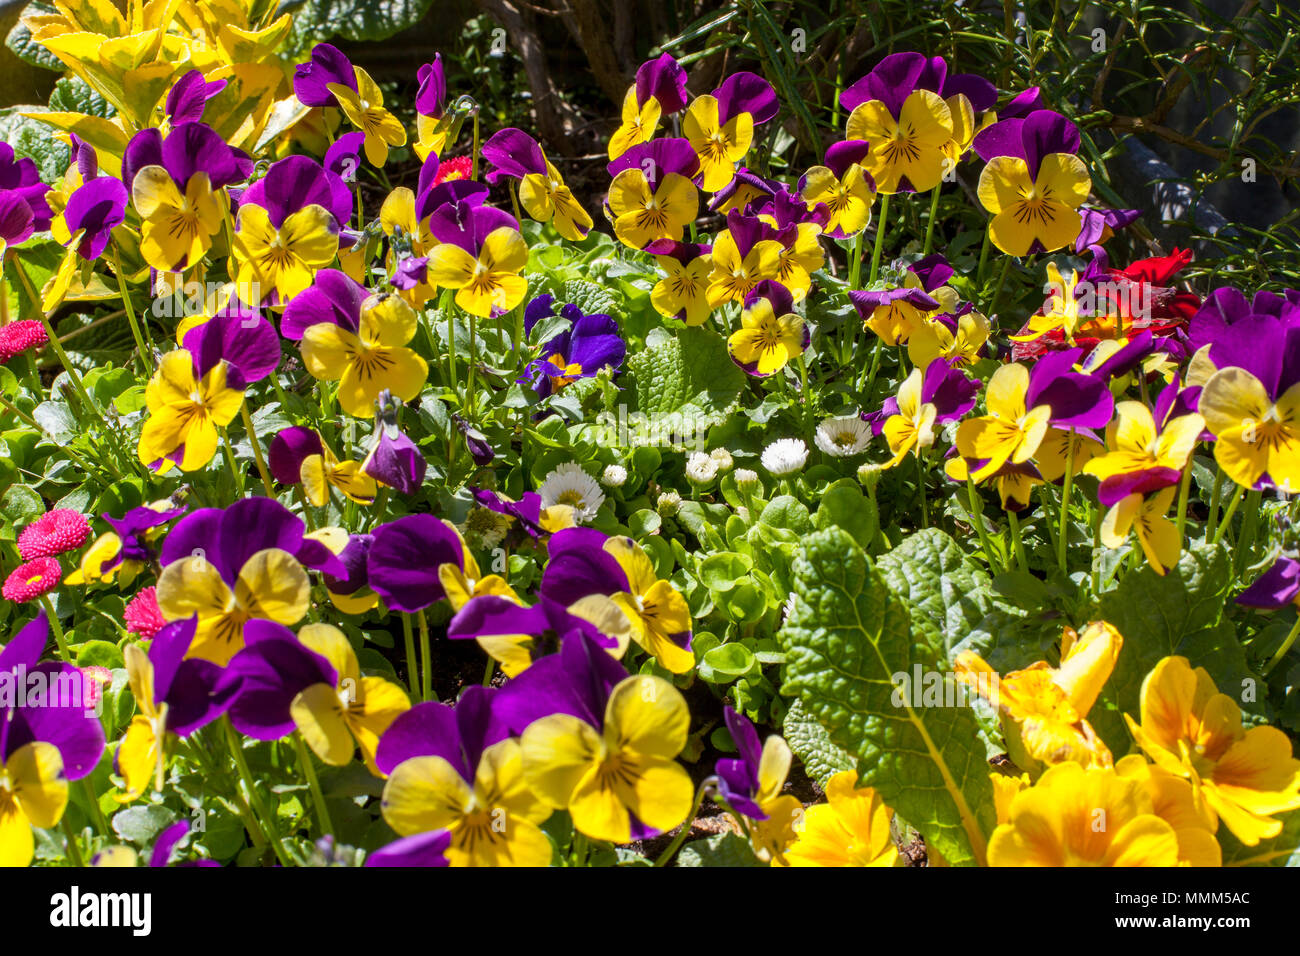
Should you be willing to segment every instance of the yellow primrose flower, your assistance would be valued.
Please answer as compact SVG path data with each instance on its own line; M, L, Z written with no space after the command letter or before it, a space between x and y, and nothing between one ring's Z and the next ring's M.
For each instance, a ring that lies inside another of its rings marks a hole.
M1116 404L1116 416L1107 429L1108 452L1090 460L1083 468L1084 472L1104 480L1118 475L1131 474L1154 468L1163 468L1181 472L1186 466L1205 426L1205 419L1199 414L1188 414L1172 419L1158 432L1151 410L1143 402L1125 401Z
M710 282L706 293L711 308L715 309L730 301L744 301L749 292L763 279L775 279L778 272L782 247L776 240L765 239L757 240L743 256L730 230L725 230L717 237L712 248Z
M35 841L31 828L51 829L62 819L68 800L68 781L64 775L62 757L57 747L47 742L30 742L16 749L0 766L0 867L27 867L34 857Z
M1009 733L1006 740L1016 760L1016 743L1021 743L1028 757L1050 765L1070 761L1092 766L1112 766L1111 753L1085 719L1112 671L1123 643L1122 635L1106 622L1093 622L1080 634L1067 627L1063 633L1060 666L1056 668L1041 660L1027 668L999 676L977 653L962 651L954 661L957 680L973 689L1019 726L1019 742ZM1023 766L1029 761L1015 761Z
M318 683L305 687L291 702L290 713L304 740L325 764L343 766L351 762L355 748L360 746L365 764L372 774L381 775L375 765L375 754L379 739L399 715L410 709L408 694L400 686L381 677L362 676L354 648L342 632L329 624L310 624L299 630L298 639L306 647L327 659L338 675L334 686Z
M1243 727L1240 707L1230 696L1220 693L1208 672L1200 667L1193 669L1185 657L1173 656L1162 659L1144 679L1140 699L1141 725L1126 714L1125 719L1137 743L1162 771L1191 780L1197 799L1206 802L1239 841L1250 847L1281 832L1282 824L1274 815L1300 808L1300 761L1293 758L1291 742L1283 732L1270 726Z
M207 172L197 171L190 177L183 196L169 172L161 166L154 165L141 168L132 183L132 200L142 219L140 251L146 262L156 270L167 272L195 265L201 261L211 247L213 238L221 229L229 203L224 193L213 191Z
M360 418L371 418L374 413L374 402L385 388L405 403L418 396L426 381L428 369L425 360L406 346L416 332L418 321L415 313L399 295L374 293L362 303L360 322L356 333L329 322L314 323L305 330L301 344L303 363L317 380L339 380L338 397L340 406L347 414Z
M261 289L263 299L268 298L270 291L276 292L282 305L310 286L316 271L330 264L338 249L337 227L332 214L320 205L310 204L287 216L278 229L272 224L266 209L253 203L240 206L233 241L232 254L238 269L236 281L240 290ZM247 303L260 306L261 301Z
M655 830L666 831L682 823L691 809L694 788L688 773L673 760L686 745L690 718L688 708L679 691L665 680L645 674L622 679L610 692L601 731L571 714L553 714L530 723L520 739L524 776L533 792L552 807L569 810L576 830L593 839L625 844L632 839L632 818Z
M156 599L163 615L169 622L197 615L196 633L186 656L212 661L224 667L244 645L243 626L252 618L266 619L291 627L301 620L310 605L310 582L304 569L293 555L279 548L266 548L253 553L239 569L233 588L228 585L217 568L201 556L179 558L162 569L156 588Z
M947 359L953 366L966 366L975 362L992 332L988 319L980 313L972 311L957 317L957 328L955 332L932 315L922 316L906 338L909 358L916 368L925 368L937 358Z
M643 249L653 241L661 239L680 240L685 229L696 217L698 210L698 190L690 179L676 172L666 172L653 193L644 172L639 167L621 170L611 183L608 200L616 236L625 244L636 249Z
M670 673L681 674L689 672L695 665L695 653L674 640L675 636L690 635L692 627L691 612L685 599L668 581L658 579L652 564L642 548L629 536L610 537L604 544L604 550L612 555L622 569L628 581L628 591L612 595L612 599L625 614L631 626L630 638L648 652Z
M839 238L854 236L864 230L871 223L871 207L877 194L873 191L871 180L863 166L855 162L850 164L841 177L825 165L813 167L806 174L804 187L800 195L810 210L820 203L825 204L830 214L824 228L826 234Z
M443 757L427 755L410 758L395 766L384 788L381 806L384 819L402 836L445 829L451 832L451 843L445 853L451 866L548 866L552 857L552 843L538 826L552 814L552 808L537 797L526 782L520 741L510 737L483 750L471 783Z
M735 175L735 164L742 160L747 153L753 140L753 115L742 111L723 124L719 123L718 101L713 95L701 95L692 102L683 120L682 132L698 156L702 175L702 188L708 192L717 192L729 183Z
M1034 786L1021 791L1010 801L1009 820L996 828L988 844L988 864L998 867L1039 866L1054 867L1077 866L1134 867L1174 866L1180 863L1178 835L1171 824L1156 814L1150 797L1141 782L1118 774L1111 767L1086 767L1068 761L1048 769Z
M1252 488L1265 473L1275 485L1284 488L1300 488L1300 384L1291 385L1274 403L1259 378L1239 367L1226 367L1215 372L1205 383L1197 408L1215 437L1215 459L1226 474L1240 486Z
M382 167L387 160L390 146L404 146L407 140L406 131L402 125L384 106L383 94L378 85L362 67L355 67L357 86L356 92L344 84L330 83L326 87L335 97L340 107L351 123L365 133L364 148L367 159L375 167Z
M487 235L476 258L455 243L443 243L434 248L428 260L427 273L431 283L456 290L455 301L466 312L481 317L488 317L510 311L522 301L527 292L528 281L519 274L527 263L528 249L521 235L513 228L502 226Z
M1026 396L1029 384L1029 370L1021 363L1012 363L998 368L989 381L985 396L988 415L965 420L958 428L956 439L959 454L968 459L987 460L985 465L971 475L977 482L996 472L1006 463L1021 464L1030 460L1035 454L1046 433L1051 412L1048 406L1042 405L1026 410Z
M1167 773L1138 754L1130 754L1116 763L1115 770L1120 776L1141 782L1152 802L1153 812L1172 826L1178 839L1180 865L1217 867L1222 865L1222 850L1215 836L1218 826L1218 818L1213 809L1198 797L1192 784L1184 778Z
M578 202L558 171L547 158L545 175L533 173L523 176L519 186L519 201L530 217L539 222L551 222L562 237L571 241L580 241L586 238L593 225L593 220Z
M795 825L796 839L784 854L786 864L798 867L874 867L899 865L900 857L891 832L892 812L873 788L856 788L857 771L840 771L828 781L825 788L827 803L808 808L804 813L802 823Z
M608 157L611 161L620 157L632 147L651 140L660 120L662 111L658 100L653 96L649 96L643 105L638 104L636 88L634 84L627 91L621 109L621 124L611 137L608 146Z
M904 190L903 179L915 192L926 192L941 183L947 157L944 148L953 137L953 120L950 109L941 97L929 90L915 89L908 95L896 120L882 100L872 100L858 105L848 119L846 139L867 141L871 148L860 162L875 181L877 192L891 194Z
M883 433L894 457L883 467L888 468L898 465L911 450L915 449L918 456L935 442L933 428L937 412L935 404L921 402L923 371L919 366L914 368L900 387L897 398L898 413L889 417L883 425Z
M655 257L660 267L667 275L656 284L651 294L651 303L661 315L681 318L687 325L696 326L703 324L708 318L712 310L706 294L712 269L711 255L699 255L685 265L672 255L659 255Z
M227 364L222 360L200 379L196 378L193 357L187 350L177 349L164 355L157 370L146 386L145 397L149 415L140 435L137 452L141 462L150 467L159 462L159 471L167 471L174 463L187 472L203 468L215 455L219 438L217 429L226 427L238 413L243 401L244 393L226 386Z
M790 312L778 317L772 300L761 295L741 312L741 328L728 337L728 349L734 361L752 374L769 375L782 369L788 362L802 354L805 346L805 326L802 317Z
M1086 200L1091 189L1091 179L1082 160L1070 153L1050 153L1041 159L1037 176L1032 180L1025 159L1013 156L996 156L984 167L978 186L979 200L993 216L989 237L998 250L1022 258L1032 250L1050 252L1072 244L1079 233L1080 219L1077 209Z

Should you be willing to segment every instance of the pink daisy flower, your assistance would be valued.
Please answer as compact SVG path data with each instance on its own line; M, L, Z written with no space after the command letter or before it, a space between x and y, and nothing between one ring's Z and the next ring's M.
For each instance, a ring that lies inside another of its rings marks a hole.
M472 160L468 155L442 161L440 164L435 178L434 185L438 185L445 182L468 179L472 170Z
M83 706L88 709L95 709L103 699L103 689L112 684L112 671L102 666L92 665L79 668L84 677L83 686Z
M146 640L151 640L167 622L160 609L156 597L156 588L151 586L142 590L126 604L124 611L124 621L128 632L135 634Z
M55 509L43 515L24 529L18 537L18 548L23 559L28 561L38 558L54 556L81 547L89 537L91 530L88 519L77 511L69 509Z
M42 323L36 320L19 320L0 327L0 364L28 350L45 344L49 340Z
M62 570L58 560L52 557L41 557L18 566L9 576L0 591L5 599L18 603L25 603L36 599L58 587L62 579Z

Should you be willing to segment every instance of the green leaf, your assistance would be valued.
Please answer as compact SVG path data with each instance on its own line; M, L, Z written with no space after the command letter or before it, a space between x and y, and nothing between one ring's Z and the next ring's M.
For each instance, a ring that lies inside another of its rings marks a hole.
M617 318L623 314L615 294L602 284L581 279L571 279L565 283L563 293L559 298L578 307L585 315L600 314L607 314Z
M862 493L860 485L852 479L841 479L831 484L821 496L818 508L813 517L813 526L820 531L833 526L842 528L850 533L860 546L868 548L878 532L878 515L874 501Z
M983 569L966 555L956 541L941 530L927 529L913 534L892 550L878 559L877 565L891 591L903 598L911 612L913 632L921 634L927 647L942 651L941 662L946 666L952 650L992 608L989 577Z
M30 30L19 21L11 29L6 39L6 46L17 56L25 62L47 69L60 72L66 69L61 60L41 44L34 40ZM24 8L23 13L30 15L56 15L58 11L54 7L44 3L32 2Z
M804 553L795 563L795 607L779 636L788 655L785 692L798 694L810 714L828 731L831 741L858 758L859 786L874 786L885 801L952 865L985 864L987 835L994 827L992 787L978 725L968 707L921 707L895 693L895 674L911 674L914 664L933 665L943 648L926 643L935 627L923 617L914 630L906 601L890 591L883 572L875 567L848 533L836 528L814 533L804 541Z
M834 743L824 727L809 715L801 700L795 699L786 713L782 729L783 735L793 752L801 761L807 774L823 788L835 773L855 769L856 760Z
M77 666L81 667L96 666L104 667L110 670L124 667L124 659L122 653L115 644L102 640L91 640L81 645L77 652Z
M21 112L47 112L44 106L18 106L0 110L0 139L12 146L16 157L33 159L44 182L53 182L65 173L69 160L69 152L66 145L54 138L48 126L22 115Z
M1115 627L1125 640L1116 667L1098 702L1087 717L1115 753L1126 752L1131 738L1121 716L1124 712L1139 719L1141 683L1157 662L1168 655L1186 656L1193 667L1205 667L1221 691L1240 701L1244 711L1259 711L1262 703L1241 702L1243 682L1257 679L1250 672L1234 626L1223 618L1226 596L1232 581L1231 561L1227 549L1201 545L1188 549L1163 578L1147 566L1127 574L1115 589L1103 595L1100 604L1100 617Z
M114 815L111 822L114 831L124 840L142 846L150 842L167 826L177 819L175 812L163 806L151 805L140 805L123 809Z
M689 440L713 425L721 423L737 407L746 376L729 358L725 342L719 334L701 327L688 327L663 343L635 354L627 362L635 377L636 411L651 417L656 433L670 439L675 436Z
M680 851L675 865L683 867L759 867L764 865L754 854L748 842L734 833L726 832L688 843Z
M294 13L294 24L281 55L303 50L317 42L337 36L356 41L372 41L383 40L418 23L430 7L432 0L305 0L305 2L281 4L280 11Z
M740 677L750 672L757 664L754 653L742 643L727 643L714 648L706 653L703 658L703 663L708 665L713 671L728 677Z
M78 77L66 77L58 80L49 99L49 107L52 111L74 113L109 118L116 114L116 109L96 91Z
M725 592L734 588L738 582L746 576L752 563L742 555L734 552L712 553L699 564L699 580L714 591Z
M1294 811L1278 817L1283 821L1283 829L1276 837L1261 840L1259 844L1253 847L1243 846L1225 827L1221 827L1217 835L1222 847L1224 866L1250 866L1293 867L1300 866L1300 811Z

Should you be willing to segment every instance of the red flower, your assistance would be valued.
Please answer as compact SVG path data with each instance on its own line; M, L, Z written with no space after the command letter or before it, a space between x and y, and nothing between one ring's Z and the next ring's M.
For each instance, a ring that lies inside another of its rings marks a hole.
M87 518L75 510L67 509L55 509L40 517L21 532L18 538L18 548L23 559L28 561L38 558L54 556L81 547L89 537L91 529Z
M151 640L166 623L156 599L156 588L151 586L142 590L124 607L124 620L128 632L135 634L146 640Z
M1131 319L1132 303L1139 303L1150 308L1150 316L1140 317L1145 323L1138 328L1150 328L1158 334L1190 320L1200 307L1202 299L1193 293L1177 291L1169 286L1172 278L1193 260L1193 251L1175 249L1170 255L1139 260L1122 269L1108 269L1112 276L1133 284L1127 295L1119 298L1117 311L1127 319Z
M79 668L84 677L83 686L83 706L87 709L95 709L103 698L103 688L112 684L112 671L102 666L92 665Z
M19 320L0 327L0 364L6 363L9 359L35 347L45 344L49 340L42 323L36 320Z
M472 171L472 160L468 155L446 160L440 163L434 183L436 185L451 181L468 179Z
M41 557L21 565L9 575L0 591L5 599L18 603L24 603L34 600L58 587L62 579L62 570L58 560L52 557Z

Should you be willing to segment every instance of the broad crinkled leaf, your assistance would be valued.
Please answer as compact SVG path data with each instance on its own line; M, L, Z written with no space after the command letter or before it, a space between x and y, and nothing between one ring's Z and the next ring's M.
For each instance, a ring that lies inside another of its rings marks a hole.
M856 768L856 760L832 742L825 728L810 715L800 699L795 699L787 711L782 728L782 734L794 753L801 761L807 774L822 788L835 773Z
M973 713L965 706L924 706L910 694L895 693L894 674L914 675L914 664L926 672L944 649L930 644L934 625L913 627L906 600L890 591L884 575L845 531L834 528L809 535L795 567L795 607L780 635L787 657L785 693L799 695L809 714L825 727L832 742L858 758L859 786L871 786L952 865L984 864L987 835L994 827L992 791L985 751Z
M701 429L720 423L736 408L745 382L745 375L729 358L725 341L718 333L699 327L687 327L664 343L632 355L626 363L635 376L636 411L651 417L658 433L694 439Z
M911 612L913 632L924 636L924 643L942 654L941 660L947 661L952 650L993 607L989 576L974 561L967 557L955 540L941 530L927 529L911 535L892 550L877 560L877 567L891 590L905 600Z

